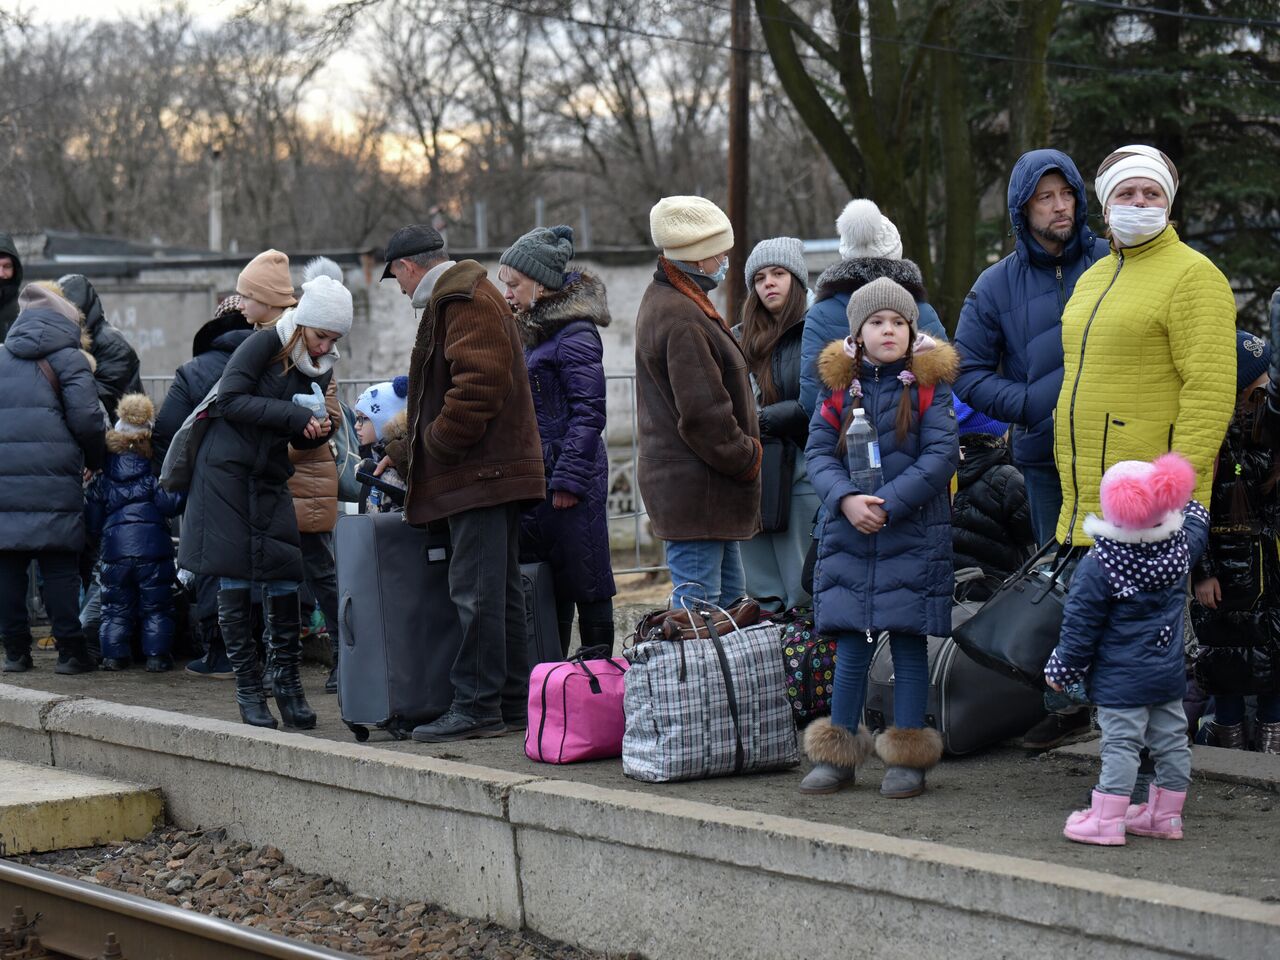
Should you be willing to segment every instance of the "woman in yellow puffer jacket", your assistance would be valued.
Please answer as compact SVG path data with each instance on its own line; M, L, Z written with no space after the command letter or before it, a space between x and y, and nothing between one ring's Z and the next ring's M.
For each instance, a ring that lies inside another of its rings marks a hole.
M1097 262L1081 277L1063 313L1064 379L1055 414L1055 457L1064 492L1056 539L1082 546L1093 543L1081 527L1087 514L1100 513L1099 486L1103 473L1117 461L1149 461L1172 449L1184 455L1198 471L1195 499L1208 504L1214 461L1235 406L1235 301L1227 279L1207 258L1181 242L1167 215L1178 185L1177 169L1165 154L1147 145L1130 145L1111 153L1098 168L1094 186L1110 231L1111 255Z

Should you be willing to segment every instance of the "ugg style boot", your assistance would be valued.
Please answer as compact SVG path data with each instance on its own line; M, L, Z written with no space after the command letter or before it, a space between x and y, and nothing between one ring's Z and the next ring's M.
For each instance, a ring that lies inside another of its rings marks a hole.
M300 672L301 650L299 595L295 592L282 596L269 596L265 598L266 614L271 633L270 645L273 664L273 693L283 724L296 729L313 729L316 724L316 715L305 699Z
M798 787L801 794L818 795L834 793L854 783L856 768L866 761L873 749L872 738L866 727L859 725L856 733L843 726L833 723L828 716L812 722L806 729L804 739L804 751L814 765Z
M1171 840L1181 840L1183 836L1181 815L1186 796L1185 792L1175 792L1152 785L1147 803L1129 806L1124 818L1126 831L1136 835Z
M235 672L236 682L236 698L243 723L260 727L277 728L277 723L267 707L255 640L252 633L251 591L247 589L219 590L217 597L219 627L227 655Z
M1074 812L1067 819L1063 832L1064 836L1076 842L1099 845L1125 845L1126 814L1129 809L1129 796L1106 794L1093 790L1092 795L1092 804L1089 809Z
M1280 755L1280 721L1271 723L1262 723L1258 725L1258 751L1265 754Z
M918 796L925 791L925 773L940 761L942 754L942 741L938 731L930 727L916 728L889 727L875 738L876 753L887 766L880 791L883 798L902 799Z

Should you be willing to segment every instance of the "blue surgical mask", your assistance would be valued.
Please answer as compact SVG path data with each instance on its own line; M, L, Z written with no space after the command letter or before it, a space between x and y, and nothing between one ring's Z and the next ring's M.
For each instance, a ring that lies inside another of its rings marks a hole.
M727 255L724 260L719 266L715 273L706 275L717 284L723 282L727 275L729 267L729 259Z

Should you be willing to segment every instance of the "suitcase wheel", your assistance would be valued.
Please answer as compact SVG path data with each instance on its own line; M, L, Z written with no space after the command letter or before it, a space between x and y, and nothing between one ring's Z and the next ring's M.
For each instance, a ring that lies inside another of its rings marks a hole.
M362 743L367 742L370 735L367 727L360 725L347 723L347 725L354 736L357 742Z
M398 741L404 741L410 738L410 732L398 725L390 725L387 729L394 739Z

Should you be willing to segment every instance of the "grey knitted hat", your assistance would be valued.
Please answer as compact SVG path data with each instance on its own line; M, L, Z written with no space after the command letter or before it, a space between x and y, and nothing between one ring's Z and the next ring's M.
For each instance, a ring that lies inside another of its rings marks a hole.
M746 261L745 276L747 288L752 289L754 275L763 268L773 266L783 267L793 274L807 290L808 284L808 269L805 261L802 241L789 237L778 237L760 241L754 248Z
M850 335L856 339L867 318L880 310L894 310L909 322L913 337L917 332L919 309L911 293L901 285L885 276L874 280L852 293L846 311L850 326Z
M574 232L571 226L561 225L548 228L542 227L536 228L522 236L503 253L499 261L501 265L509 266L534 280L549 290L560 290L564 284L565 268L574 255L573 238Z

